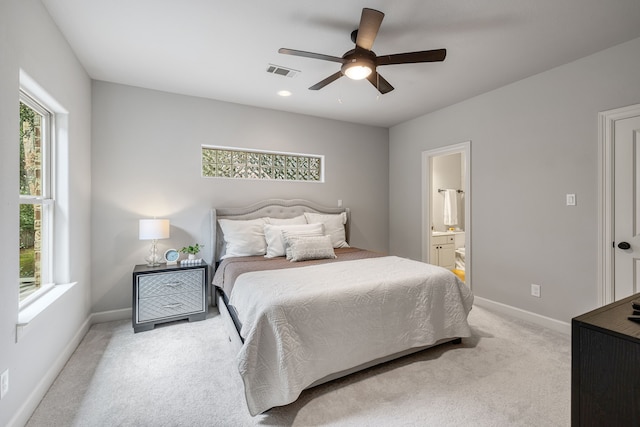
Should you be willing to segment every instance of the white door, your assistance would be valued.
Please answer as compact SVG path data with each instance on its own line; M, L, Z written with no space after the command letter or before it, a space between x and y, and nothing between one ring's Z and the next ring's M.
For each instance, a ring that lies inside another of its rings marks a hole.
M614 283L613 296L614 300L619 300L640 291L640 111L638 115L615 121L613 139L614 163L614 218Z

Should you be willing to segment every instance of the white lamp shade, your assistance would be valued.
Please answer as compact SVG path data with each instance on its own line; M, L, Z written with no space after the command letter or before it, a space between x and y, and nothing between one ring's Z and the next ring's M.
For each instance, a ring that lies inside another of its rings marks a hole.
M167 219L141 219L139 222L139 239L144 240L165 239L170 237L170 221Z

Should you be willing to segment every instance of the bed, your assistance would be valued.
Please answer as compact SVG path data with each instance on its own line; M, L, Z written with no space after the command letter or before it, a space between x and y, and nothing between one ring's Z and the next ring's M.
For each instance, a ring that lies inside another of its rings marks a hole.
M243 381L248 410L252 416L295 401L303 390L377 364L437 345L470 336L467 318L473 302L473 295L464 283L446 269L420 262L361 249L349 245L351 214L348 208L330 208L301 199L289 200L270 199L242 208L211 209L213 259L216 269L212 284L216 302L224 319L230 341L237 350L238 369Z

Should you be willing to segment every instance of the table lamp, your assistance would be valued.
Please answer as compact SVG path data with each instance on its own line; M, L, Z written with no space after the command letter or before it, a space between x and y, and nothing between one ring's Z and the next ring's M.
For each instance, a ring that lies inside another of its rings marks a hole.
M157 239L165 239L170 237L170 223L168 219L139 219L139 240L152 240L152 242L148 257L146 259L148 266L159 266L161 259L157 251Z

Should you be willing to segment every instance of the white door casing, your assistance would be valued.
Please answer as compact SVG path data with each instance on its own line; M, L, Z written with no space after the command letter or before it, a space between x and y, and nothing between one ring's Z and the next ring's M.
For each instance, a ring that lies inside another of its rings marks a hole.
M599 226L598 303L604 305L620 299L640 291L640 104L600 113L599 173L600 177L599 200ZM630 249L623 249L618 246L624 242L629 243Z

